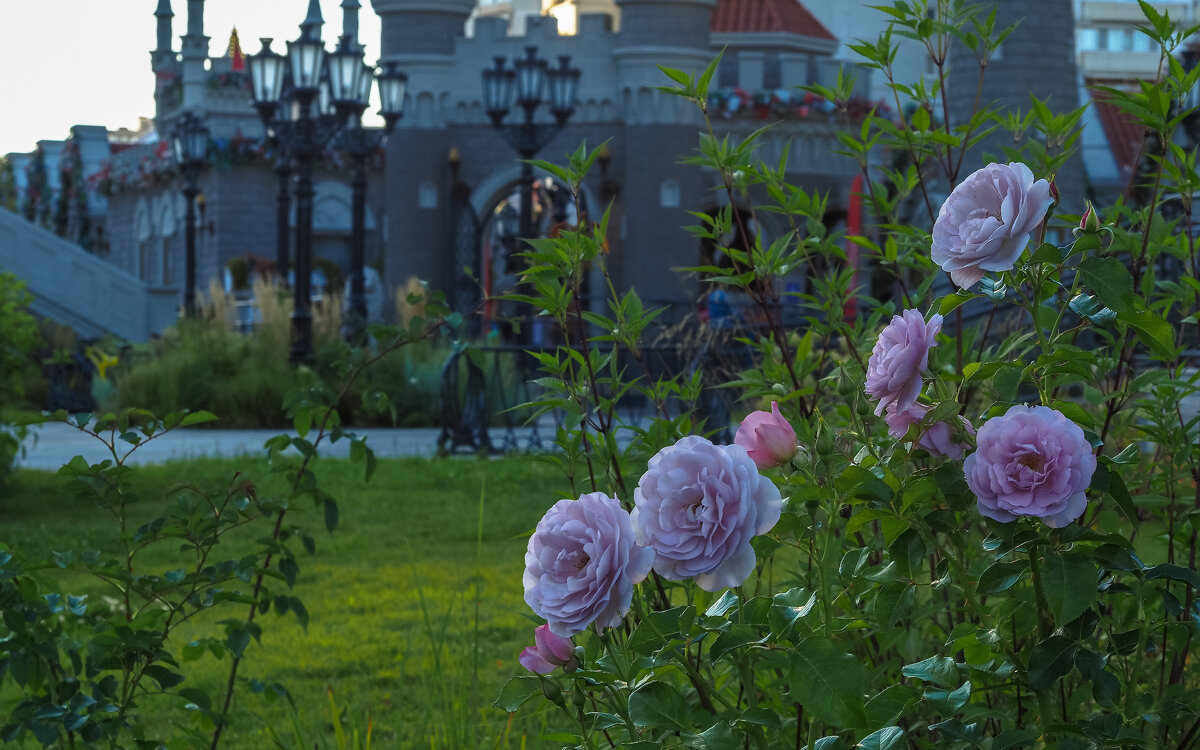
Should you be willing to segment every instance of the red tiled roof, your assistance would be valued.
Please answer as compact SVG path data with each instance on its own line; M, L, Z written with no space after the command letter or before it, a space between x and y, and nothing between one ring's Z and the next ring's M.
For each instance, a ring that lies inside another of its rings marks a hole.
M711 31L718 33L746 33L782 32L837 41L835 37L797 0L719 0L711 18Z
M1127 176L1133 172L1145 135L1146 127L1133 116L1119 109L1110 99L1107 93L1098 89L1091 89L1093 103L1113 155L1122 176Z

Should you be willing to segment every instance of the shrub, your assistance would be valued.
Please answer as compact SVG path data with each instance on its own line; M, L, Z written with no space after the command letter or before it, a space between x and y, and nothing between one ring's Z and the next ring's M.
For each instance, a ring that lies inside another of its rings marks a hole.
M1142 202L1075 216L1055 215L1059 194L1077 196L1084 186L1050 183L1077 143L1080 110L1058 115L1038 100L1026 117L977 112L959 127L931 120L947 91L891 82L892 32L926 45L941 80L951 41L979 51L981 72L1005 32L961 3L893 3L890 28L878 41L853 46L904 95L920 99L911 118L893 122L873 115L839 134L844 151L861 162L874 230L852 240L868 250L888 282L884 300L871 300L857 287L839 238L824 229L825 199L786 182L786 157L778 166L753 159L758 132L741 141L704 129L693 161L718 175L730 206L692 230L702 239L747 236L733 225L767 211L785 216L792 231L742 247L721 247L733 266L690 269L750 296L762 314L755 358L732 383L750 404L772 407L743 421L732 445L714 445L700 435L724 426L696 421L697 377L651 380L617 363L640 357L641 334L654 316L633 291L611 292L604 312L584 312L593 330L572 329L584 264L601 264L608 217L532 245L522 291L568 335L562 347L541 356L542 406L567 412L553 460L566 475L529 542L523 579L526 601L555 637L574 637L574 651L530 627L531 648L556 660L524 658L529 672L508 682L495 705L512 712L532 698L559 707L563 741L578 747L863 748L1009 748L1192 747L1200 733L1200 665L1194 658L1200 607L1197 414L1186 402L1199 388L1186 356L1200 294L1190 197L1197 191L1193 154L1172 141L1179 122L1200 113L1191 103L1200 68L1188 71L1170 54L1189 36L1144 2L1146 33L1163 52L1162 79L1137 91L1110 94L1157 140ZM1015 131L1005 161L960 178L957 165L991 128ZM798 340L782 325L782 279L806 268L810 292L794 295L806 313ZM666 92L692 100L705 113L716 62L698 76L668 69ZM661 415L650 427L623 424L614 397L631 390L644 394ZM562 165L538 162L569 186L575 197L598 152L581 147ZM1164 221L1159 205L1166 194L1187 195L1179 223ZM843 108L854 82L812 90ZM880 147L898 156L899 169L870 169ZM610 496L628 512L598 515L588 508ZM916 221L900 215L914 195L927 209ZM1074 239L1060 246L1046 241L1048 227ZM626 523L642 550L628 551ZM655 556L649 576L640 562L647 551ZM934 179L950 194L935 201ZM963 305L982 311L972 324Z

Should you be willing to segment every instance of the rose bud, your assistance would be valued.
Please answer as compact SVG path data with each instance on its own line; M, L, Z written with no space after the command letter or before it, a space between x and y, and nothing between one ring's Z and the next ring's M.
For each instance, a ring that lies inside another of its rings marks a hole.
M1093 206L1090 202L1086 202L1086 209L1080 221L1080 229L1089 234L1093 234L1099 232L1101 228L1101 223Z
M734 442L745 449L757 468L762 469L780 466L791 460L798 450L795 432L790 424L780 413L777 402L772 401L772 412L756 411L747 416L740 425L736 433Z
M527 669L538 674L549 674L559 667L563 667L565 672L573 672L578 666L574 652L574 647L570 639L558 636L551 632L548 624L544 624L535 629L535 647L525 647L519 658L519 662Z

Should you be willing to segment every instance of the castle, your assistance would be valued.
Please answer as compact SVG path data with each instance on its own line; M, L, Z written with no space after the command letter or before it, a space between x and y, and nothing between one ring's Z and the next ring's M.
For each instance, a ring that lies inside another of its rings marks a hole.
M702 247L680 227L695 222L689 211L714 211L727 201L714 174L680 162L697 147L702 120L694 105L656 89L667 82L658 65L698 72L725 48L715 87L714 123L719 132L743 136L772 120L780 120L764 138L757 157L774 164L789 145L789 178L807 189L830 194L831 223L846 206L857 164L835 154L841 115L792 87L814 82L831 83L842 65L830 57L838 41L796 0L618 0L581 6L574 35L560 35L554 16L530 15L517 24L476 10L475 0L370 0L382 24L381 60L397 62L409 80L405 115L369 171L366 260L381 271L385 289L395 289L415 275L448 292L453 303L465 312L475 308L481 295L505 282L504 258L513 246L505 218L516 198L520 164L482 110L481 72L497 55L515 59L530 45L547 61L566 54L582 73L574 115L538 157L560 162L583 141L594 147L608 140L605 157L584 185L582 210L595 219L611 204L608 264L618 288L635 288L646 301L691 306L698 298L699 284L676 270L700 264ZM211 57L204 25L204 0L186 0L187 23L180 50L175 49L172 0L158 1L157 44L151 55L155 84L157 142L111 145L109 159L89 173L91 248L154 289L179 289L182 278L184 200L166 141L177 117L188 109L202 115L212 135L212 165L200 177L197 273L199 292L223 276L235 257L274 258L277 184L273 159L252 106L241 44L235 37L225 55ZM331 149L316 165L314 255L331 276L348 265L350 191L341 156ZM539 233L568 216L553 183L541 174L536 200ZM343 30L356 35L359 0L343 0ZM753 230L770 237L785 232L785 223L763 215ZM315 0L306 21L324 23ZM869 85L869 71L859 72L862 91ZM551 122L550 112L538 111L538 121Z

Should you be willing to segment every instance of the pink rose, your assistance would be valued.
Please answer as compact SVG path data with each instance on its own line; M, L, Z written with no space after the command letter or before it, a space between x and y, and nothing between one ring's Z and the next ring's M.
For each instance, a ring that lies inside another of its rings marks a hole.
M527 669L538 674L549 674L559 667L563 667L566 672L574 672L579 666L575 658L573 644L569 639L555 635L550 629L548 623L535 628L535 647L525 647L519 657L520 664Z
M927 324L918 310L905 310L902 314L894 317L881 333L875 345L867 367L865 393L878 402L874 412L878 417L886 408L906 409L914 404L923 386L921 374L927 367L929 350L936 344L936 335L941 331L943 317L935 313Z
M932 258L960 288L968 289L978 283L986 271L1004 271L1012 269L1017 259L1028 243L1030 236L1043 222L1046 213L1054 201L1047 180L1034 181L1032 172L1025 164L1013 162L1006 165L993 163L973 173L957 186L943 204L933 229Z
M633 586L649 574L654 559L654 551L635 544L631 518L616 499L599 492L582 495L578 500L561 499L545 513L528 542L523 579L526 603L549 624L550 631L561 637L569 637L593 625L597 632L619 625L631 606Z
M711 592L741 585L755 570L756 556L750 540L771 530L781 517L782 502L780 490L760 473L741 445L715 445L701 436L687 436L653 456L635 491L635 508L631 515L637 542L654 550L654 570L671 581L692 578L700 589Z
M968 486L977 497L979 513L1004 524L1023 516L1039 517L1050 527L1059 528L1078 518L1086 508L1086 492L1097 464L1092 448L1080 427L1059 412L1044 406L1030 407L1016 404L1002 416L987 421L978 431L977 450L966 458L963 468Z
M756 411L747 416L739 426L734 439L735 444L742 446L759 469L771 468L785 464L797 453L797 446L795 432L789 422L782 417L776 401L771 403L772 412Z
M938 422L925 428L919 435L917 444L932 454L944 456L953 460L959 460L970 445L955 439L955 434L951 425L945 422ZM901 439L906 435L911 425L921 422L929 410L926 406L916 403L906 409L889 409L885 418L889 428L889 434L896 439ZM975 430L968 420L959 416L963 428L969 435L976 435Z

